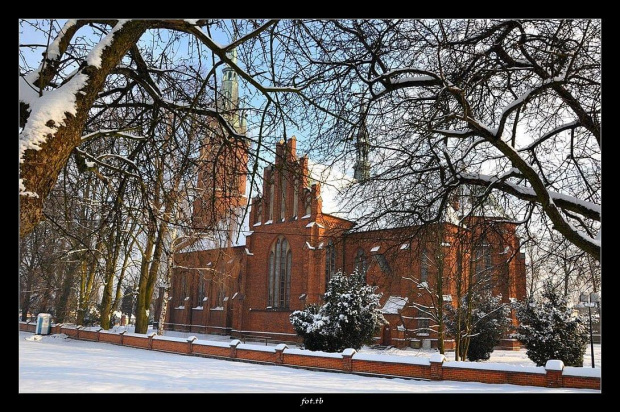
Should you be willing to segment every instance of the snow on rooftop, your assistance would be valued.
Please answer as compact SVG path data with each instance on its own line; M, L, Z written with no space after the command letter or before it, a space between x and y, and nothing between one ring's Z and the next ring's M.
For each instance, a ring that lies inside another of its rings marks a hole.
M390 296L384 305L382 309L381 308L382 313L391 314L397 314L403 309L408 300L405 296L405 298L397 296Z

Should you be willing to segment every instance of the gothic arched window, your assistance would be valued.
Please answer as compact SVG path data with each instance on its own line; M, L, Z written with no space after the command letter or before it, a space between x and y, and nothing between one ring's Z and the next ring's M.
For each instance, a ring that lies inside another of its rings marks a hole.
M326 287L332 275L335 273L336 263L335 261L336 257L335 247L332 241L330 239L326 248L325 271L325 283Z
M357 273L362 275L364 280L366 280L367 264L365 254L363 249L359 248L356 253L355 258L355 268L354 268Z
M285 237L280 236L274 243L271 248L269 255L269 284L268 305L274 308L289 308L290 286L292 259L292 252L289 244Z

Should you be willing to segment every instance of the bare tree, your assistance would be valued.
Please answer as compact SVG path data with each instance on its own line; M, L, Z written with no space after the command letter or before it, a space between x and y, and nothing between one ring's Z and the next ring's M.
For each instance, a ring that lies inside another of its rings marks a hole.
M529 225L548 225L571 243L598 260L600 252L600 59L600 21L585 19L538 20L433 20L339 20L298 22L296 36L290 37L286 48L289 77L313 103L335 115L316 143L350 163L356 150L355 129L364 122L369 131L369 163L372 179L353 188L352 200L349 209L364 209L367 222L421 223L437 221L451 194L462 185L476 185L485 189L483 197L494 192L504 207ZM367 109L360 115L356 108L363 105ZM340 91L332 96L329 89Z

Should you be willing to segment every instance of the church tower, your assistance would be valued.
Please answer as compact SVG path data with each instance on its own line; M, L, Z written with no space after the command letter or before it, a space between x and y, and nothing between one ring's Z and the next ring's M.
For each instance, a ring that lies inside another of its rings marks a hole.
M368 130L366 124L366 105L362 104L360 108L360 125L357 132L355 145L356 153L356 162L354 166L354 177L358 182L362 182L370 178L370 165L368 160L369 148Z
M245 119L239 106L239 98L238 75L228 64L222 71L222 82L217 105L219 111L226 114L227 119L236 132L242 134L246 134L246 126ZM227 57L235 64L237 63L237 50L233 49L227 53Z
M220 247L232 246L240 229L248 200L245 196L249 142L245 137L238 137L246 134L246 124L244 116L239 106L239 91L237 73L227 65L222 71L221 87L217 96L216 105L217 110L232 128L237 135L232 134L215 118L208 121L207 130L201 150L200 163L198 171L197 194L194 202L193 215L194 226L198 229L214 235L215 246ZM226 54L232 62L236 63L237 52L234 48Z

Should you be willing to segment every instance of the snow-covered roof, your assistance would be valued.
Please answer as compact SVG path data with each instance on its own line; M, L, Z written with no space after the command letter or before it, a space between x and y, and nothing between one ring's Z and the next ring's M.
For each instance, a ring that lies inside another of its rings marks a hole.
M389 297L382 309L381 308L382 313L389 314L397 314L403 309L408 300L405 296L405 298L397 296L389 296Z

